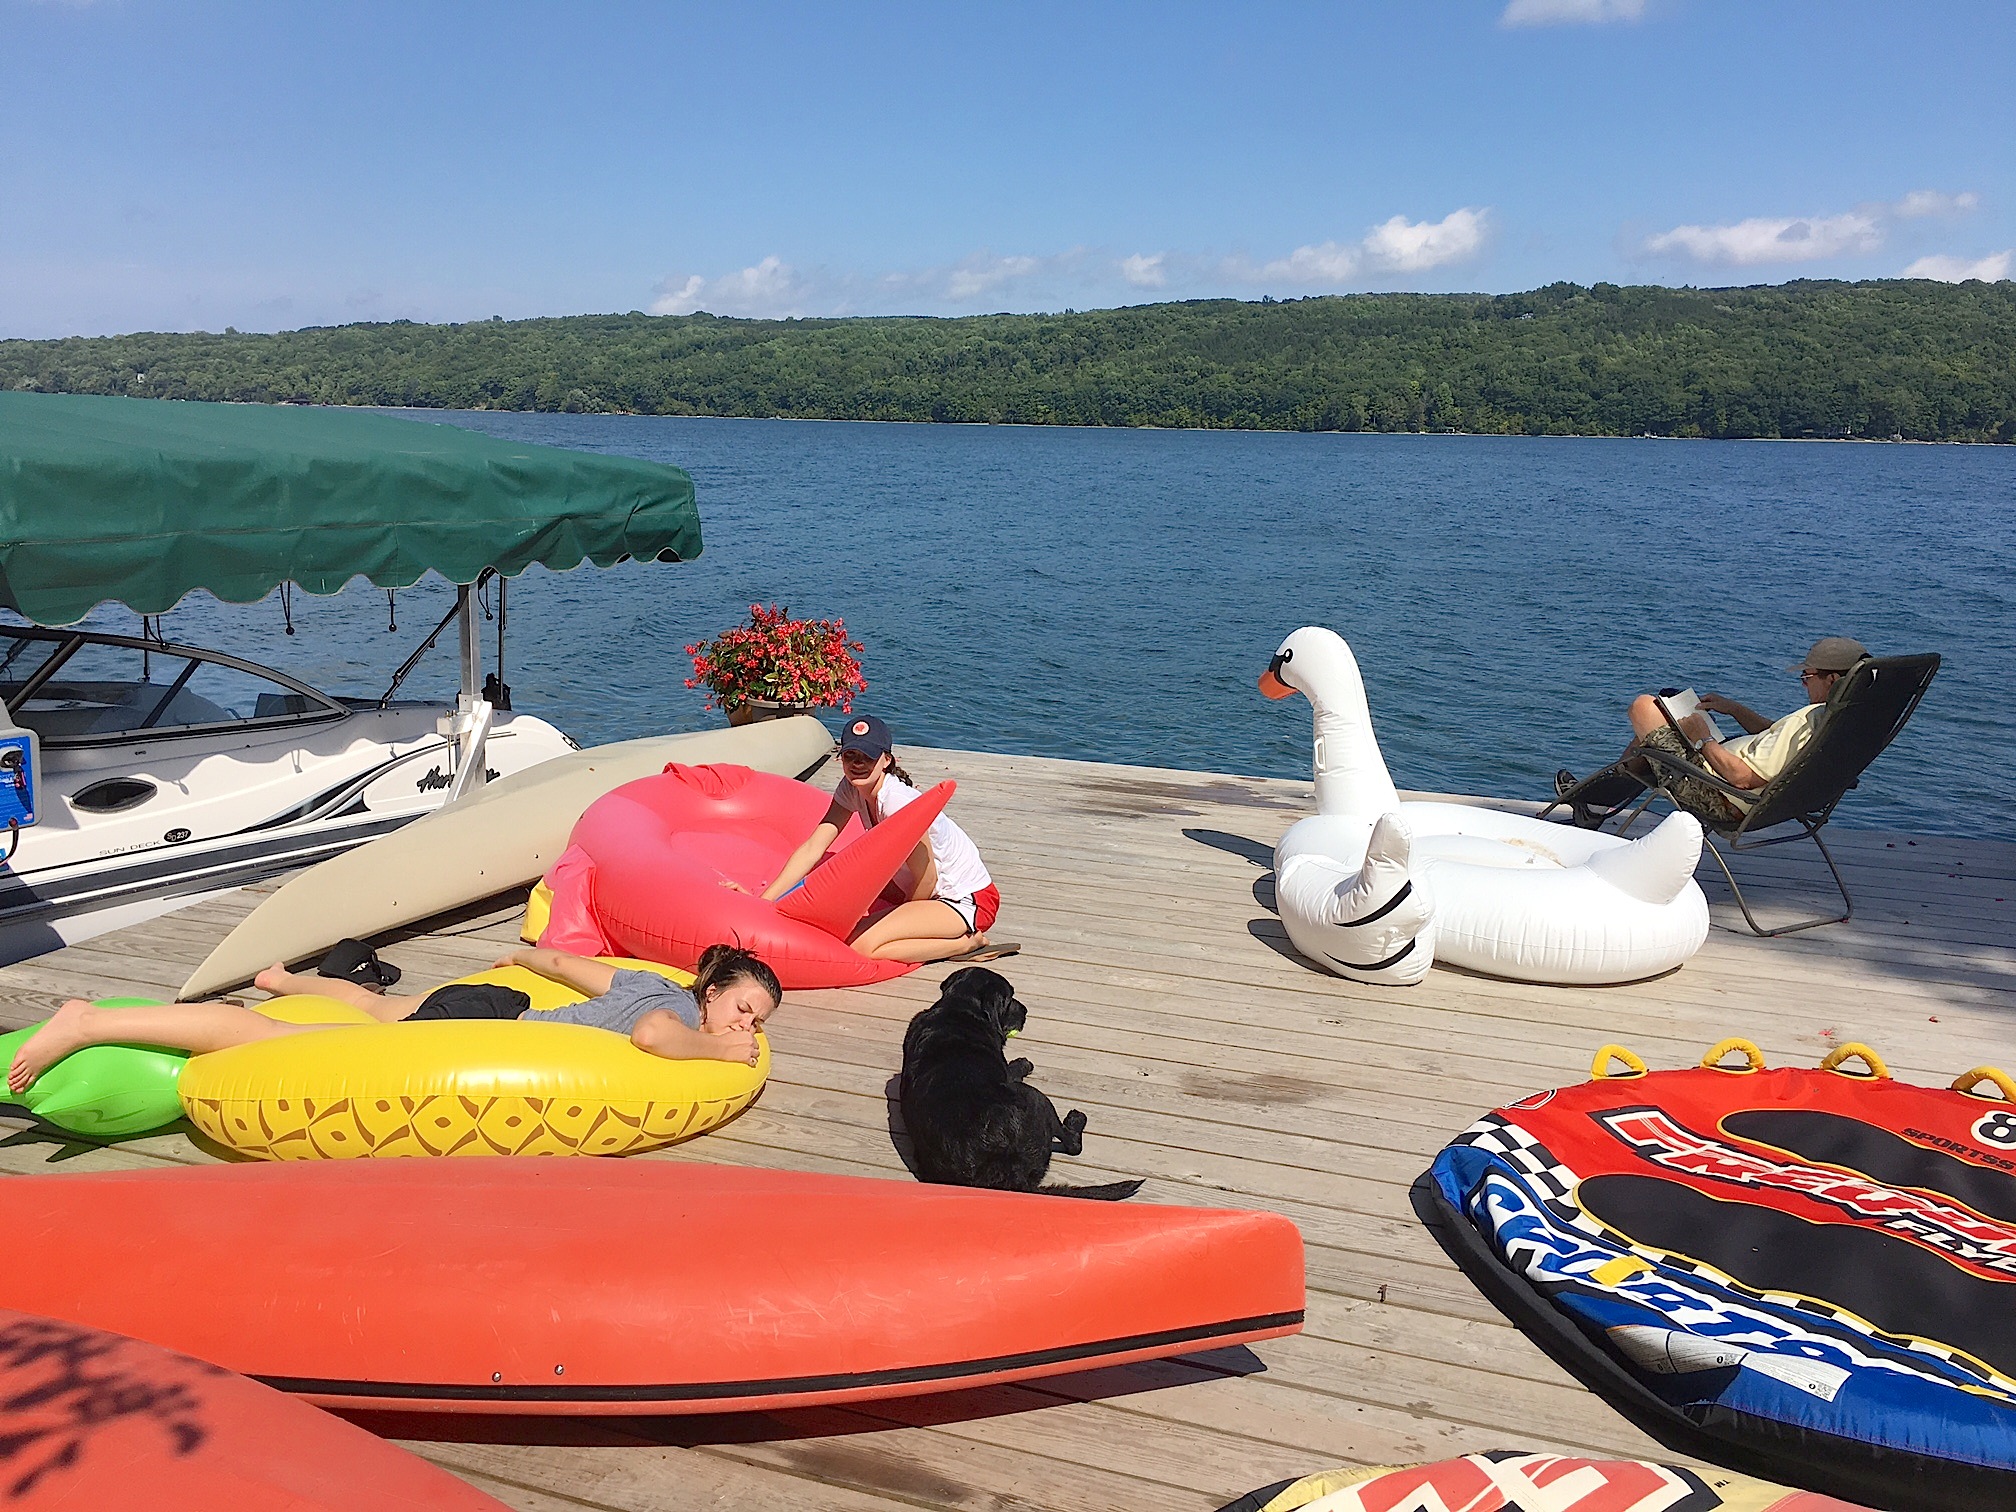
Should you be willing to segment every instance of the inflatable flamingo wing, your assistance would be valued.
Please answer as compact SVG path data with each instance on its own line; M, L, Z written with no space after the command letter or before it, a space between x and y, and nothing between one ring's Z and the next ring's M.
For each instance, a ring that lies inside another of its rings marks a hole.
M829 810L830 795L810 785L732 765L673 766L660 775L621 786L588 807L546 880L554 898L539 945L585 955L623 955L693 969L706 946L723 941L752 949L773 967L786 990L861 985L907 973L913 965L863 957L845 941L953 796L954 783L941 783L883 822L864 831L852 818L835 846L800 886L775 903L758 896Z

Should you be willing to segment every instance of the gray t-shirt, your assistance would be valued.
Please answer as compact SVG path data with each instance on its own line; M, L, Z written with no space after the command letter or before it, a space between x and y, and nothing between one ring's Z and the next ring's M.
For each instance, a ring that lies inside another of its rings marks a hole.
M547 1011L528 1009L519 1018L552 1023L569 1023L601 1028L629 1036L646 1013L661 1009L671 1012L690 1029L701 1028L701 1010L692 992L653 972L617 968L608 991L579 1003Z

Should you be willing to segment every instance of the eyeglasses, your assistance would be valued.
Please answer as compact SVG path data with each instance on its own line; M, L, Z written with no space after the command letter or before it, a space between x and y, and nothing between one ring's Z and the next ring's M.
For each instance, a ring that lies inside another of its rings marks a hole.
M840 752L840 760L845 765L853 766L857 765L864 766L872 765L878 758L861 751L849 749Z
M1829 678L1837 678L1843 674L1839 671L1829 670L1802 669L1799 674L1801 682L1818 679Z

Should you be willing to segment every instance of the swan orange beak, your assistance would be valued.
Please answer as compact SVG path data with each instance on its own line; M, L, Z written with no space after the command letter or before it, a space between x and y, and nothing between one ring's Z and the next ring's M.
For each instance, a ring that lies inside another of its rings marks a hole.
M1278 674L1284 658L1277 654L1258 681L1259 689L1267 698L1277 700L1293 696L1296 690L1282 680Z

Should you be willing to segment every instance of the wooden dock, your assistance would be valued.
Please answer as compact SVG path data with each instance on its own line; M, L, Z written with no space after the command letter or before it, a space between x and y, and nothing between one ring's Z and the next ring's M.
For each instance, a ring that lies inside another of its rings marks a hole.
M1406 1189L1442 1145L1482 1111L1537 1089L1584 1080L1595 1047L1616 1039L1659 1068L1693 1063L1718 1037L1746 1035L1776 1063L1812 1064L1843 1040L1869 1041L1900 1077L1942 1084L1971 1065L2016 1061L2016 844L1829 830L1858 905L1854 922L1772 941L1745 934L1711 861L1702 867L1717 926L1693 963L1654 982L1595 990L1517 985L1439 968L1415 989L1360 988L1300 962L1271 910L1270 849L1288 825L1313 809L1309 783L968 753L904 752L919 782L959 778L954 813L980 843L1007 900L995 935L1025 946L1003 969L1032 1011L1019 1051L1037 1063L1035 1082L1091 1119L1084 1159L1057 1161L1052 1179L1148 1178L1140 1201L1269 1208L1295 1219L1308 1244L1309 1325L1297 1338L1173 1362L862 1408L706 1419L548 1421L411 1417L371 1424L526 1512L566 1509L777 1508L1201 1512L1279 1478L1346 1463L1395 1463L1505 1446L1645 1456L1660 1451L1505 1325L1411 1217ZM773 1023L776 1069L762 1100L738 1123L661 1157L907 1178L894 1144L888 1089L904 1023L933 998L940 967L875 988L792 995ZM242 893L0 972L0 1025L29 1023L65 995L170 994L252 901ZM0 1141L0 1171L24 1175L208 1159L179 1133L97 1149L27 1130ZM515 939L515 911L497 907L385 949L421 985L485 965ZM1818 902L1819 861L1800 845L1746 863L1775 904Z

